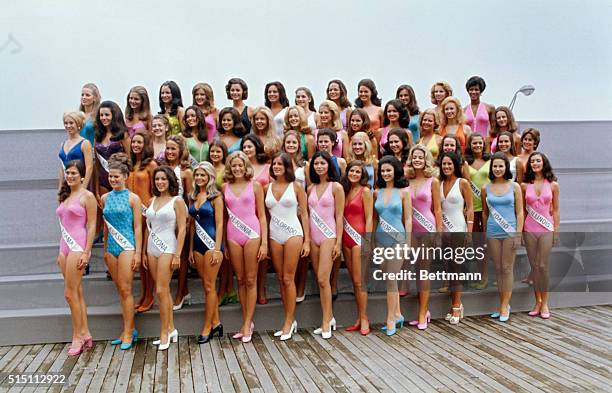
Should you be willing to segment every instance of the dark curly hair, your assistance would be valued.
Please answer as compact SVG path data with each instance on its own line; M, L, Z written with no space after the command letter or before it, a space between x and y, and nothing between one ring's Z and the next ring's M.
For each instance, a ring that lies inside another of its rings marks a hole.
M243 92L242 93L242 99L244 100L248 99L248 86L244 80L240 78L231 78L227 83L225 87L227 98L231 100L230 91L232 85L237 84L241 86Z
M94 126L95 128L95 132L94 137L95 141L101 143L104 139L109 129L102 125L100 118L100 110L104 108L109 109L111 112L112 117L110 126L109 126L111 134L111 141L120 141L124 139L124 135L127 131L127 127L125 123L123 114L118 104L112 101L103 101L98 108L96 115Z
M191 127L187 123L187 111L193 110L198 121L196 127L197 135L197 139L202 142L206 142L208 135L208 130L205 121L205 115L199 107L193 105L186 108L184 119L183 117L184 128L182 132L185 138L190 138L194 136Z
M168 191L171 196L177 196L179 190L178 181L175 173L169 166L163 165L156 168L153 173L152 190L153 196L160 196L161 194L157 188L155 180L157 173L162 172L166 175L169 184Z
M377 179L376 186L381 189L386 188L386 183L382 177L382 167L384 164L388 164L392 166L394 170L394 183L393 187L398 188L403 188L408 186L408 183L405 177L402 164L396 157L387 155L382 157L378 164Z
M313 156L310 162L309 169L309 173L310 181L315 184L320 184L321 180L319 176L316 172L314 167L314 163L315 159L321 157L327 162L328 166L328 171L327 173L328 181L332 182L333 181L338 181L338 177L331 158L330 154L325 151L317 151Z
M85 177L85 167L84 163L80 160L70 160L65 166L64 172L65 171L70 168L75 167L78 171L82 179ZM71 189L66 180L64 179L61 187L58 193L58 199L60 203L64 202L71 194Z
M535 180L535 174L531 166L531 158L536 155L540 155L542 157L543 165L542 170L542 174L545 179L550 182L557 181L557 178L554 173L548 157L544 154L540 152L534 151L529 155L526 166L526 169L524 177L524 183L533 183Z
M256 159L259 164L263 164L267 162L267 156L265 153L264 145L259 136L252 134L247 134L241 141L240 146L240 150L243 151L243 148L246 141L250 141L254 145L256 154Z
M453 164L453 171L454 175L458 178L462 178L462 161L460 156L455 152L442 152L439 156L439 169L440 167L439 176L440 180L443 181L447 179L447 176L443 173L442 168L442 162L443 158L448 157L450 158Z
M402 102L398 99L394 99L387 102L384 108L383 115L383 126L385 127L389 125L390 121L387 116L387 111L390 106L392 106L398 111L399 117L398 121L401 128L407 129L410 121L409 113L407 109Z
M363 86L367 87L371 92L371 101L373 105L377 106L381 106L381 100L378 96L378 92L376 88L375 83L370 79L362 79L358 84L358 89ZM358 96L355 100L355 106L358 108L363 108L363 103Z
M168 113L171 116L176 116L178 108L183 106L181 92L179 86L173 81L166 81L160 86L158 98L160 105L160 110L159 114L165 114L166 109L164 104L161 98L161 92L163 87L166 86L170 89L172 97L171 105L170 109Z
M493 172L493 164L494 160L499 159L503 160L505 164L505 172L503 176L504 180L510 180L513 178L512 174L510 170L510 163L505 153L501 152L497 152L491 156L491 163L488 176L489 180L493 181L495 178L495 176Z
M344 175L341 177L340 182L344 190L345 194L349 195L348 194L351 189L351 184L348 178L348 174L351 168L357 166L361 167L362 172L359 181L360 186L370 187L368 183L369 176L365 167L365 163L360 160L352 160L347 166Z
M275 86L279 93L279 102L284 109L290 105L289 101L287 97L286 91L282 83L278 81L267 83L264 90L265 107L271 108L271 103L268 98L268 91L271 86Z

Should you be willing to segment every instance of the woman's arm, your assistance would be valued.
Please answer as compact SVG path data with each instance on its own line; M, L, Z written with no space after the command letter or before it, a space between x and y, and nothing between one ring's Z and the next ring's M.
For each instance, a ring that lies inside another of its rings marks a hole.
M517 233L521 233L523 231L524 217L523 197L522 195L521 188L517 183L512 183L514 188L515 206L515 210L517 226Z
M93 160L93 149L90 142L85 139L81 145L81 150L84 157L85 169L85 175L84 179L83 184L86 188L88 186L92 178L94 161Z
M554 223L554 231L559 233L560 223L560 215L559 200L560 188L558 182L551 182L551 187L553 195L552 206L551 205L552 211L552 215Z
M264 195L262 186L257 182L253 180L253 188L254 190L257 214L260 223L261 233L261 242L258 254L258 261L265 259L268 253L268 228L266 216L266 212L264 200Z
M315 143L314 136L311 134L306 134L305 137L307 152L307 156L309 157L303 157L307 160L310 160L314 154L315 152Z
M184 200L180 197L174 199L174 207L176 218L176 224L178 229L177 238L177 245L174 257L172 261L172 269L174 270L179 268L180 264L180 256L184 245L186 234L187 217L186 216L186 208Z
M485 185L481 187L481 192L482 214L482 224L483 232L486 233L487 229L488 214L489 214L487 202L487 198L486 185Z
M433 178L431 183L432 205L432 211L435 217L436 223L435 221L436 231L439 232L443 232L444 230L442 218L441 198L440 193L440 183L437 178Z
M309 255L310 251L310 235L309 220L307 200L306 194L303 187L293 181L292 185L297 196L298 206L298 210L300 215L300 219L302 226L304 239L300 256L305 257Z
M365 215L365 232L368 233L373 232L373 222L374 224L373 217L374 212L373 205L373 198L372 193L368 187L365 187L363 191L363 207Z
M412 233L412 207L411 198L409 194L401 190L400 191L400 195L402 200L403 210L403 218L405 231L408 233Z
M135 239L135 254L134 258L132 262L132 270L137 271L141 263L141 259L143 254L142 242L143 244L142 233L142 210L141 206L142 204L140 198L134 193L130 193L130 204L132 208L133 216L133 227Z
M344 191L341 185L336 182L332 182L332 190L334 198L335 204L336 237L336 242L334 248L332 252L332 261L341 255L341 246L343 230L343 221L345 200L345 196Z
M464 215L465 215L467 226L467 232L472 232L473 230L474 216L472 192L468 180L464 179L460 179L460 190L465 203Z

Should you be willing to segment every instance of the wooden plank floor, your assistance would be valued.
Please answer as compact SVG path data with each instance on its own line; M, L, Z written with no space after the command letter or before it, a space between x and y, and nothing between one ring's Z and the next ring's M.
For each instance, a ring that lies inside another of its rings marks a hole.
M612 385L612 305L553 310L552 319L546 321L519 313L512 314L510 322L504 324L485 317L468 317L455 327L441 320L435 320L425 332L405 327L392 337L386 337L379 329L366 337L338 330L331 340L325 341L308 330L300 330L293 340L281 343L269 332L259 332L249 345L230 339L229 335L205 345L198 345L194 336L182 337L165 352L157 352L150 340L141 340L133 350L123 351L107 342L97 342L94 348L75 358L66 357L67 343L0 347L0 392L180 392L184 393L213 392L375 392L609 392ZM65 386L9 386L7 374L59 372L66 375Z

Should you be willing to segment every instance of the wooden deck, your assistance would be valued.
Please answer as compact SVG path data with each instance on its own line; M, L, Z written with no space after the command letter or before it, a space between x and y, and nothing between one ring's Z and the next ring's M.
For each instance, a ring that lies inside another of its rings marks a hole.
M199 346L193 336L180 337L178 345L172 345L167 352L158 352L149 340L138 342L135 350L123 351L106 341L96 343L94 348L73 359L66 356L67 343L55 344L0 347L0 372L14 374L59 372L67 376L67 384L62 387L10 386L5 374L0 374L0 391L5 392L220 392L246 391L267 392L356 392L361 391L438 392L578 392L609 391L612 384L612 305L553 310L552 319L546 321L516 312L506 324L483 317L467 317L457 328L441 320L435 320L425 332L405 327L396 336L388 338L378 330L366 337L339 330L330 341L326 341L306 330L300 330L292 341L280 342L273 337L271 332L256 334L251 344L243 344L226 336Z

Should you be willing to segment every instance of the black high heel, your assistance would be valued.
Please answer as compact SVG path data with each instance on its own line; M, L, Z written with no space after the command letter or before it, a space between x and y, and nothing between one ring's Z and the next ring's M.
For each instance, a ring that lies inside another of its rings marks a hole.
M209 335L204 336L199 334L197 338L198 344L203 344L207 343L214 337L215 333L218 333L218 337L221 338L223 335L223 326L224 325L220 324L215 327L215 328L211 329Z

